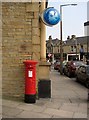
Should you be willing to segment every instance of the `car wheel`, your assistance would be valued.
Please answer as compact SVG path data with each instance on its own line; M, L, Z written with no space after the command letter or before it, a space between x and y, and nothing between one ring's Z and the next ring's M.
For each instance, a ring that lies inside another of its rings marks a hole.
M86 86L89 90L89 81L87 79L86 82Z
M78 76L76 74L76 82L79 82Z
M71 77L71 74L68 70L68 77Z
M63 72L64 74L64 70L63 68Z
M63 72L65 76L66 74L65 69Z

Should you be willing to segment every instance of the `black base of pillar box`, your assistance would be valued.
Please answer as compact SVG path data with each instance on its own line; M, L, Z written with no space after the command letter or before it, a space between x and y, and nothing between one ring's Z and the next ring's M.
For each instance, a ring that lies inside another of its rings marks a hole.
M51 80L47 80L43 79L44 80L39 80L38 85L38 97L41 98L51 98Z
M27 103L35 103L36 101L36 95L29 95L25 94L25 100L23 100Z

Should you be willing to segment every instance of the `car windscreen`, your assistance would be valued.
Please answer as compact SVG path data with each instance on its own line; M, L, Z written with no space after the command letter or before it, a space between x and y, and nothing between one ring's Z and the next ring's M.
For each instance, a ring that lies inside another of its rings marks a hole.
M76 67L83 65L85 65L83 62L79 61L75 61L74 64Z

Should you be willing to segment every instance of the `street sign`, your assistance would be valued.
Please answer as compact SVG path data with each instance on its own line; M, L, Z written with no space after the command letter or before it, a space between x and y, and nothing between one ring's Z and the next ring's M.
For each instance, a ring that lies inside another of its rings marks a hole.
M53 55L49 53L48 56L49 57L51 57Z
M48 26L52 26L58 24L59 20L60 22L60 17L59 13L55 8L51 7L50 7L48 8L47 8L44 10L40 16L44 24L46 24Z

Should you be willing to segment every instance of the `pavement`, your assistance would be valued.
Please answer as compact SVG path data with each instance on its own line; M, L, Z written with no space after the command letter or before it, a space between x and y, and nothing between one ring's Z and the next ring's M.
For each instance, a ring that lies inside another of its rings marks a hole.
M23 102L25 101L18 101L3 99L2 101L2 105L0 103L0 106L2 106L2 114L2 118L88 118L88 111L87 94L87 88L81 84L76 82L75 79L71 79L65 76L60 75L60 73L56 71L52 70L51 70L50 74L52 95L51 98L41 98L37 100L35 104L28 104ZM0 100L1 102L1 98Z

